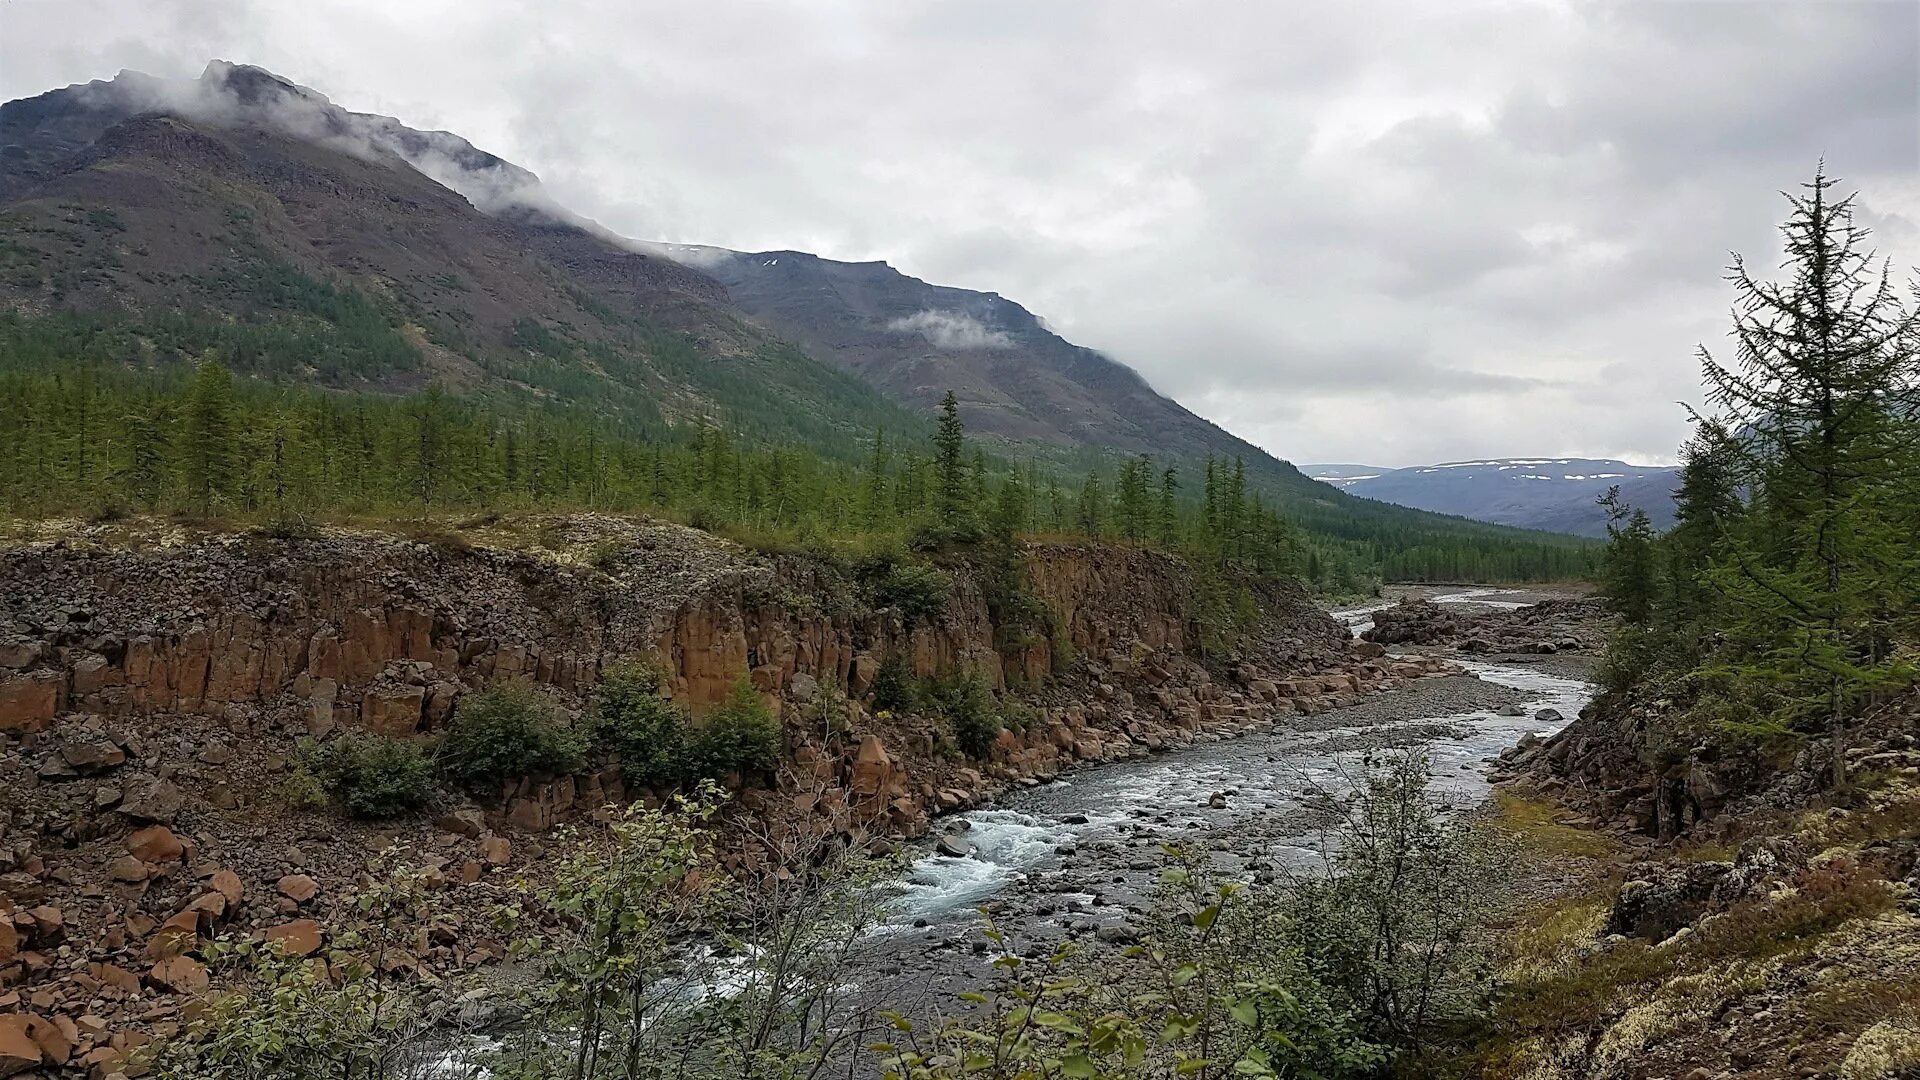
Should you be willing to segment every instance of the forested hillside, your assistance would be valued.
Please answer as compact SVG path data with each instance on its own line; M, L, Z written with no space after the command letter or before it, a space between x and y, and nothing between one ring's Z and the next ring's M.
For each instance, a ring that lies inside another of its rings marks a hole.
M417 133L390 119L349 112L261 70L215 63L198 83L176 85L129 75L0 106L0 129L11 149L0 174L0 363L15 440L0 497L15 514L160 509L259 516L484 508L492 503L666 510L772 535L847 531L876 466L910 503L927 459L928 403L953 390L962 416L977 416L967 382L888 397L889 381L821 362L735 306L725 286L699 271L615 240L542 200L534 177L443 132ZM1206 439L1087 430L1060 444L1019 438L983 444L970 467L981 478L1021 475L1035 502L1026 529L1145 535L1145 526L1120 524L1147 495L1200 515L1233 476L1252 518L1285 520L1302 572L1330 591L1360 590L1379 576L1551 579L1584 572L1589 549L1574 539L1491 527L1344 497L1158 397L1125 368L1047 335L1060 348L1117 377ZM233 472L218 484L187 474L195 371L209 364L231 375ZM742 464L712 466L715 445Z

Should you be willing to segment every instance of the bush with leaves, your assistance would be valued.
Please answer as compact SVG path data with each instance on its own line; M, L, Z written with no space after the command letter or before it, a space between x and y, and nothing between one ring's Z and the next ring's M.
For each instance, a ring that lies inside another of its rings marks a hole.
M975 758L986 758L1004 726L1000 708L991 690L980 680L969 678L962 678L945 689L939 696L941 708L953 732L956 743L964 753Z
M340 802L351 816L367 818L388 818L424 808L436 797L438 789L432 761L420 745L412 741L354 731L313 749L305 765L322 789Z
M930 563L894 552L885 550L862 557L853 567L855 577L864 584L875 607L898 609L909 626L932 620L944 612L954 583L951 575Z
M530 774L565 774L579 769L584 761L583 741L566 724L559 710L530 685L512 682L464 697L441 744L440 762L447 776L469 789L483 790L512 778Z
M781 731L778 721L748 681L743 678L733 685L726 702L705 717L694 734L688 757L689 774L702 778L719 779L730 773L750 774L770 770L777 764L781 750Z
M661 695L662 677L657 668L631 661L611 665L602 673L593 710L593 734L596 741L614 754L628 783L657 789L674 786L687 779L689 732L686 715L681 708Z
M545 978L531 990L530 1020L508 1035L488 1073L517 1080L593 1080L605 1076L655 1077L669 1075L658 1051L662 1017L682 1009L702 988L668 965L675 941L709 924L723 876L717 872L710 834L702 827L718 810L720 793L710 785L660 811L629 805L605 828L570 828L557 835L559 856L549 881L525 894L522 909L545 911L564 929L558 938L528 938L516 943L517 951L545 958Z
M151 1066L157 1080L335 1080L343 1077L421 1080L456 1074L472 1063L460 1060L458 1026L435 1018L424 987L405 976L399 958L410 953L415 937L445 920L422 871L380 861L367 883L332 925L324 962L288 955L276 945L230 936L200 949L221 988L192 1009L184 1030L158 1047ZM461 986L445 982L438 989L456 996Z
M881 661L875 674L870 690L872 705L877 712L902 712L913 708L916 703L915 689L912 672L903 655L897 652L890 654Z

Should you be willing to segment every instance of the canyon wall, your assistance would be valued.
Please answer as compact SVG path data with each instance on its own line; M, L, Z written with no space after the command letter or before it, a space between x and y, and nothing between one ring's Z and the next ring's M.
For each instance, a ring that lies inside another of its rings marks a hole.
M419 537L332 528L309 535L188 534L162 522L85 529L0 547L0 1023L17 1014L44 1055L60 1051L103 1077L129 1062L147 1034L163 1035L206 975L192 955L200 935L255 933L318 949L374 850L398 844L448 888L482 887L503 869L538 876L554 825L658 793L627 790L616 761L599 759L578 776L527 776L477 800L450 794L435 812L387 822L357 821L284 798L301 742L352 729L428 739L476 688L507 679L530 680L577 718L608 662L640 657L663 670L666 690L696 718L746 678L783 721L784 759L769 775L731 778L735 807L783 836L869 838L920 835L933 817L1083 763L1153 752L1326 709L1439 668L1354 642L1295 586L1265 586L1226 655L1205 656L1194 580L1178 559L1138 549L1038 542L1022 552L1024 586L1044 611L1045 634L1008 635L993 624L977 568L952 559L945 611L910 622L832 558L754 554L691 528L608 517L536 518ZM986 757L963 757L939 719L875 709L871 684L890 657L926 678L981 678L1026 704L1029 721L1003 731ZM423 970L497 961L502 945L478 929L420 944Z

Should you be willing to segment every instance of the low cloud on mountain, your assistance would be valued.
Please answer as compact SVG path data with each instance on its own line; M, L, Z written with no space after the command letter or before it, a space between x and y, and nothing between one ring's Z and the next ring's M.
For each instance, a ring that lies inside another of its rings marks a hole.
M964 313L926 310L888 323L888 329L896 332L920 334L936 348L954 350L998 349L1010 347L1013 343L1006 333L993 330L977 319Z

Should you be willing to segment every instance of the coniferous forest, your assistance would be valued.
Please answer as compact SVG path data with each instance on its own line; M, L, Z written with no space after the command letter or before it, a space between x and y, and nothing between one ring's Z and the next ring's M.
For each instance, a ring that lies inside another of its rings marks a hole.
M1298 575L1331 594L1361 593L1380 580L1551 580L1580 576L1590 565L1591 547L1577 539L1473 525L1437 529L1410 510L1367 523L1325 508L1304 507L1304 523L1274 507L1237 459L1187 461L1111 454L1081 473L1058 461L993 454L964 439L952 395L931 433L908 414L861 437L835 438L753 414L672 423L639 396L613 409L566 403L562 394L452 393L433 385L405 392L317 387L288 380L305 350L330 359L323 374L337 382L376 370L388 348L403 356L406 344L379 323L372 303L318 286L301 290L301 311L347 313L292 336L268 326L247 333L177 321L158 331L97 319L0 317L0 424L14 435L0 446L0 506L13 516L107 516L150 512L282 522L348 516L400 517L538 508L658 513L751 542L782 543L900 539L932 527L962 541L989 519L1008 534L1073 535L1194 552L1265 573Z

